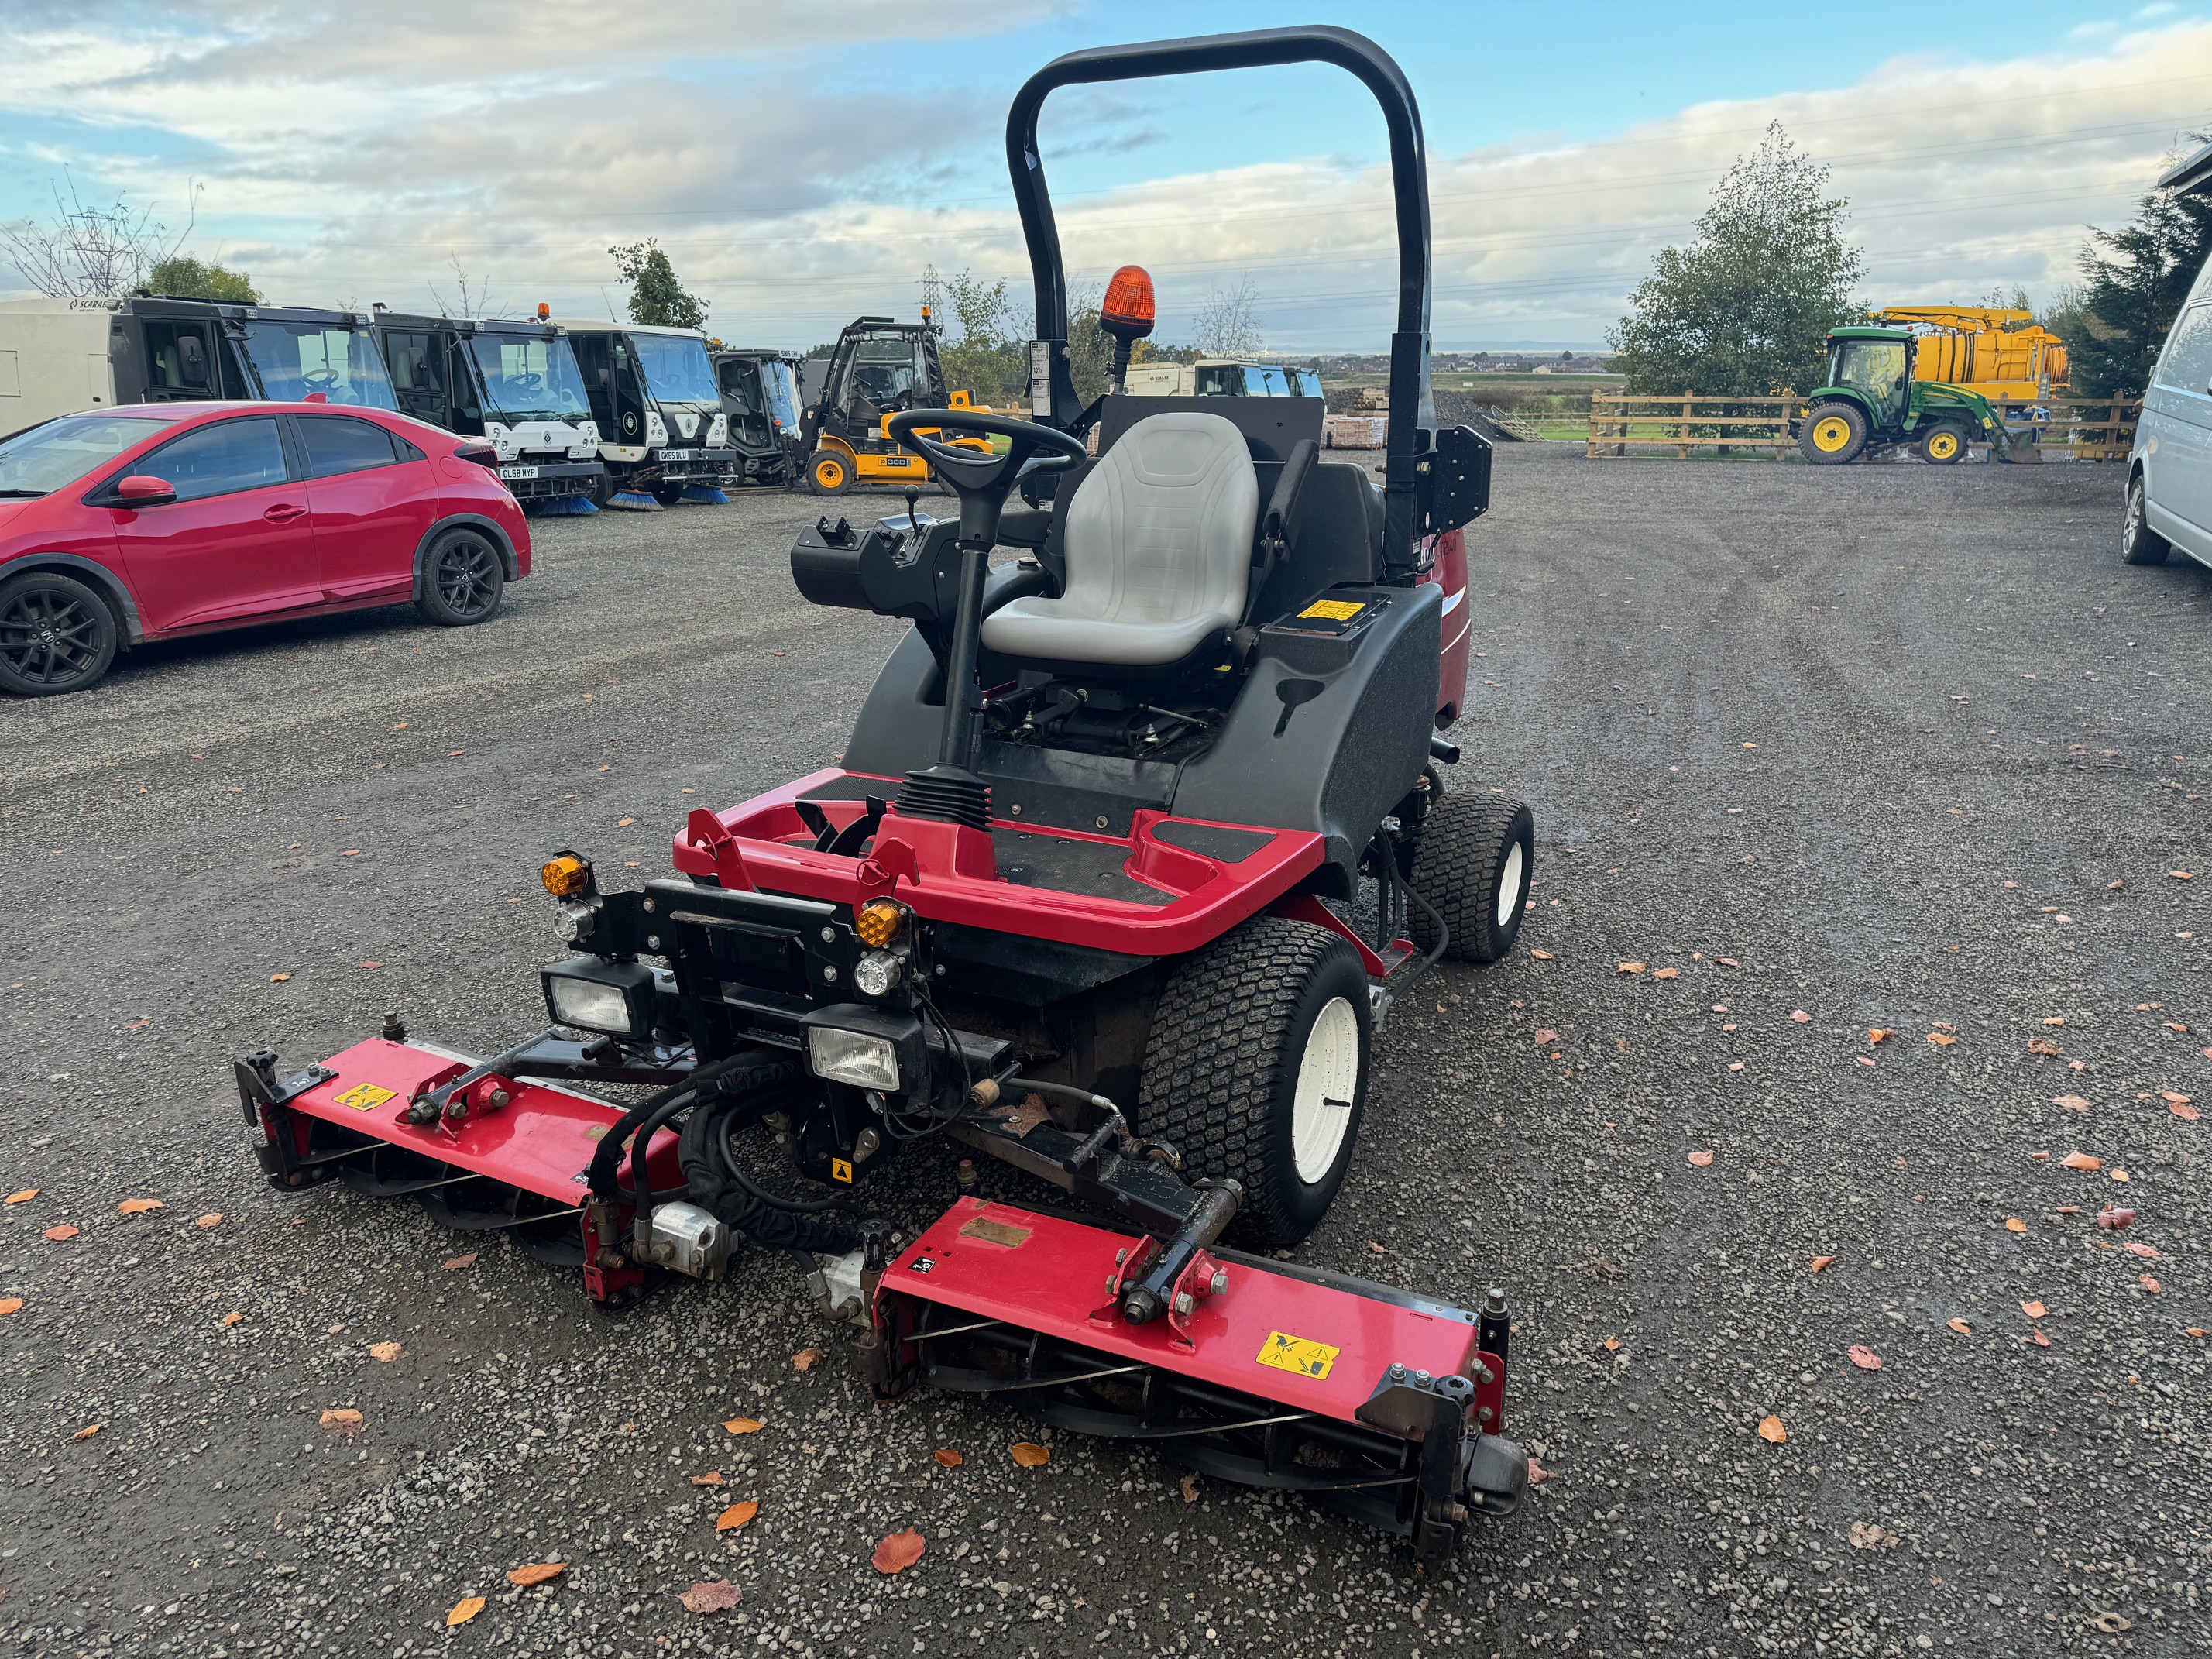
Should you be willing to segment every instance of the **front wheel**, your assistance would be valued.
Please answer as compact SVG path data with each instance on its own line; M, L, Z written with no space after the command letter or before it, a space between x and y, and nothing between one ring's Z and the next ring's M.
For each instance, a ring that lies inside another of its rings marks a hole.
M1139 1092L1139 1126L1145 1135L1172 1143L1182 1154L1187 1177L1233 1177L1245 1192L1232 1231L1238 1238L1262 1248L1295 1245L1319 1224L1344 1182L1365 1104L1370 1047L1368 981L1358 955L1342 937L1309 923L1262 915L1178 963L1162 988L1147 1043Z
M1510 952L1517 939L1533 878L1534 842L1533 814L1526 804L1500 797L1445 794L1430 807L1423 825L1410 884L1437 912L1449 933L1448 957L1480 964L1493 963ZM1418 904L1410 917L1411 938L1423 951L1433 951L1437 942L1436 925Z
M428 554L417 610L428 622L448 627L471 626L487 620L496 611L503 592L505 576L501 551L485 532L465 526L444 533Z
M1809 463L1824 465L1845 464L1857 456L1865 447L1869 434L1866 416L1856 404L1844 401L1832 401L1817 404L1809 411L1802 429L1799 442L1802 454Z
M2147 521L2147 500L2143 476L2139 472L2129 482L2121 538L2121 556L2124 563L2138 566L2164 565L2172 547L2167 539L2149 527Z
M102 678L112 664L118 643L114 615L103 599L87 585L57 572L33 572L0 586L0 690L20 696L43 696L88 689Z
M1950 425L1938 425L1924 434L1915 447L1918 454L1924 462L1937 465L1956 464L1966 453L1967 444L1966 435L1962 428Z
M806 476L810 486L817 495L832 495L844 493L852 486L853 469L848 460L837 452L823 449L816 452L808 462Z

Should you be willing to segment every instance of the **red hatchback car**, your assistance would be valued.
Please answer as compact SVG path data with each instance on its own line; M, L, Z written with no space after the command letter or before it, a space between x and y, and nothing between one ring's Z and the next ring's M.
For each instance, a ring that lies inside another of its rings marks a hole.
M532 550L523 512L497 477L489 447L398 414L310 403L196 403L131 405L58 417L0 440L0 690L34 696L89 688L106 672L117 651L148 641L276 620L411 601L429 622L471 626L493 615L507 582L529 574Z

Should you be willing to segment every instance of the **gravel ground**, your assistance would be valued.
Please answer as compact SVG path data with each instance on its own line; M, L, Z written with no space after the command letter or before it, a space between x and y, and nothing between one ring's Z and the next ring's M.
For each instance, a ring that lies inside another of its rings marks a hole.
M896 624L799 603L782 551L817 505L790 497L538 526L538 569L488 627L452 633L386 611L145 650L94 694L11 706L0 830L6 1188L39 1190L1 1212L0 1451L0 1652L141 1654L1225 1652L1611 1656L2204 1651L2207 1284L2198 1105L2211 1110L2206 647L2212 572L2119 567L2113 471L1585 462L1563 445L1504 450L1494 515L1473 532L1479 650L1455 787L1524 794L1539 816L1539 887L1520 951L1492 970L1443 970L1393 1016L1352 1179L1301 1258L1468 1300L1502 1282L1518 1309L1511 1426L1549 1472L1518 1517L1480 1526L1449 1574L1425 1580L1391 1547L1291 1501L1200 1483L1146 1455L1055 1436L1047 1468L1013 1464L1014 1417L934 1397L871 1407L784 1262L752 1258L731 1287L679 1287L621 1322L591 1315L575 1277L438 1230L410 1206L262 1186L228 1080L233 1054L266 1042L298 1064L356 1039L396 1007L419 1033L488 1051L539 1017L533 966L557 951L534 869L559 846L654 872L684 809L732 800L831 758ZM908 1225L952 1196L951 1152L924 1148L878 1190ZM912 1524L929 1553L895 1579L869 1567L876 1540ZM736 1610L693 1614L676 1593L724 1577L743 1589ZM558 1577L516 1589L511 1568L559 1561ZM757 1517L718 1534L715 1517L742 1498Z

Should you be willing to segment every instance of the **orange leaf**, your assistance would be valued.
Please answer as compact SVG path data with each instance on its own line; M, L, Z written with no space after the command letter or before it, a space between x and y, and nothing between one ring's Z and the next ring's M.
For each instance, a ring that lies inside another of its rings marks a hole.
M509 1583L526 1588L544 1583L557 1577L565 1571L565 1563L540 1562L526 1565L510 1571L506 1576Z
M1953 1331L1962 1335L1971 1334L1972 1327L1968 1322L1960 1318L1954 1318L1947 1322L1948 1328Z
M2139 1276L2139 1283L2146 1289L2153 1294L2160 1293L2161 1287L2159 1281L2154 1277L2147 1273Z
M2065 1094L2053 1097L2053 1103L2069 1109L2085 1112L2090 1109L2090 1102L2081 1095Z
M373 1358L382 1363L392 1363L401 1358L405 1352L402 1344L396 1340L387 1340L370 1345L368 1351Z
M44 1231L44 1237L58 1243L79 1237L80 1229L71 1224L64 1224Z
M1666 967L1654 970L1652 977L1656 980L1671 981L1679 978L1679 969L1672 967Z
M234 1311L226 1315L221 1322L226 1328L241 1322L245 1316L242 1312Z
M718 1532L731 1531L743 1527L757 1516L760 1505L754 1500L743 1500L727 1507L718 1516L715 1525Z
M963 1455L955 1449L945 1448L937 1450L934 1454L935 1462L943 1468L951 1468L960 1467L964 1462Z
M281 983L289 981L292 976L289 973L277 973L270 975L270 983Z
M690 1477L690 1483L696 1486L716 1486L724 1484L724 1476L718 1471L712 1471L708 1473Z
M1893 1030L1890 1028L1871 1028L1869 1032L1868 1039L1870 1043L1878 1044L1894 1035Z
M224 1218L222 1212L210 1212L196 1218L194 1225L202 1230L210 1230L220 1224Z
M71 1442L82 1442L88 1440L101 1432L102 1425L98 1424L92 1424L73 1433L70 1437Z
M1544 1468L1534 1456L1531 1455L1528 1460L1528 1476L1529 1484L1534 1485L1553 1477L1556 1472Z
M486 1598L480 1596L469 1596L457 1602L448 1612L445 1622L449 1628L466 1624L482 1613L487 1604Z
M925 1551L925 1539L919 1530L910 1528L888 1535L878 1543L872 1554L872 1564L879 1573L892 1576L918 1563Z
M1808 1012L1799 1009L1792 1012L1789 1018L1793 1023L1802 1024L1809 1024L1813 1017Z
M2020 1305L2024 1315L2032 1319L2040 1319L2046 1316L2047 1310L2044 1304L2039 1301L2022 1301Z
M1641 962L1620 962L1618 966L1618 973L1624 975L1640 975L1645 971L1646 964Z
M125 1215L135 1215L161 1209L164 1206L161 1201L156 1199L131 1199L122 1201L118 1206L118 1212Z
M363 1414L358 1410L348 1408L325 1409L319 1419L319 1426L349 1439L359 1433L364 1425Z
M1199 1500L1200 1493L1197 1476L1187 1474L1182 1478L1181 1488L1185 1503L1194 1503Z
M2075 1151L2070 1152L2063 1159L2059 1160L2063 1166L2074 1170L2093 1171L2103 1168L2103 1160L2092 1155Z
M793 1356L792 1362L795 1370L802 1373L809 1372L823 1358L823 1351L817 1346L811 1346Z
M0 1317L10 1316L17 1312L25 1305L24 1299L21 1297L0 1298Z
M1757 1425L1757 1433L1770 1443L1778 1444L1785 1443L1788 1437L1786 1428L1778 1415L1770 1414Z
M632 818L626 817L619 820L617 827L627 827L632 825L635 821Z
M1618 1351L1621 1346L1620 1340L1615 1336L1608 1335L1604 1340L1603 1346L1609 1352Z
M441 1270L454 1271L464 1269L473 1265L477 1259L477 1253L471 1252L446 1259L441 1264Z
M1714 1160L1714 1152L1709 1150L1692 1151L1687 1154L1687 1161L1691 1166L1701 1168L1709 1167Z
M2017 1218L2008 1218L2003 1224L2007 1231L2016 1233L2025 1233L2027 1230L2026 1222Z
M2195 1121L2198 1120L2200 1115L2197 1109L2184 1101L2178 1103L2169 1103L2168 1109L2172 1115L2185 1121Z
M1925 1041L1933 1045L1942 1047L1954 1046L1957 1041L1956 1037L1948 1033L1937 1031L1928 1034Z
M732 1435L746 1435L760 1431L765 1425L762 1419L741 1417L726 1420L721 1425Z
M40 1189L33 1188L19 1191L7 1196L4 1200L5 1205L15 1205L26 1202L37 1196Z
M1533 1040L1540 1047L1548 1048L1556 1045L1559 1041L1559 1034L1557 1030L1546 1028L1540 1028L1533 1033Z
M1542 960L1553 960L1552 953L1543 950L1532 948L1530 954L1534 958Z
M704 1581L695 1583L679 1595L678 1599L688 1610L700 1613L734 1607L742 1601L742 1593L738 1586L726 1581Z
M2194 879L2193 873L2183 871L2168 871L2168 874L2171 878L2186 881Z
M1863 1370L1878 1371L1883 1368L1883 1363L1878 1353L1863 1345L1854 1345L1847 1352L1847 1356L1852 1364Z
M2127 1170L2116 1168L2109 1171L2109 1178L2112 1181L2124 1183L2129 1182L2130 1178Z
M1011 1449L1012 1457L1019 1465L1025 1468L1042 1467L1050 1462L1050 1452L1046 1447L1034 1443L1023 1442L1014 1443Z
M2045 1039L2035 1037L2028 1039L2027 1048L2031 1054L2046 1057L2057 1056L2062 1052L2058 1045Z
M2042 1023L2047 1027L2062 1026L2066 1023L2064 1016L2053 1016L2045 1018Z
M1833 1264L1838 1258L1833 1255L1819 1255L1812 1259L1808 1267L1811 1273L1817 1274Z
M2143 1243L2130 1241L2124 1246L2128 1252L2148 1259L2159 1259L2160 1254L2154 1247ZM0 1310L4 1310L4 1304L0 1304Z
M2051 1346L2050 1339L2039 1329L2032 1329L2027 1339L2036 1346L2045 1347Z

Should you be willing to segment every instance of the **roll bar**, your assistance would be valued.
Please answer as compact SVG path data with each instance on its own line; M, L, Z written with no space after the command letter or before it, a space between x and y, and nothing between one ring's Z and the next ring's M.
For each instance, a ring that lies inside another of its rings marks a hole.
M1374 42L1348 29L1320 26L1255 31L1091 49L1063 55L1036 72L1021 87L1010 108L1006 130L1007 161L1034 275L1037 338L1030 349L1031 411L1035 419L1070 429L1082 412L1069 366L1067 293L1059 237L1036 137L1044 98L1059 87L1307 62L1333 63L1362 80L1382 111L1389 137L1399 252L1398 310L1390 352L1385 484L1385 561L1393 574L1412 569L1420 520L1416 501L1416 456L1425 445L1422 432L1434 424L1429 374L1430 228L1425 143L1417 101L1399 65Z

